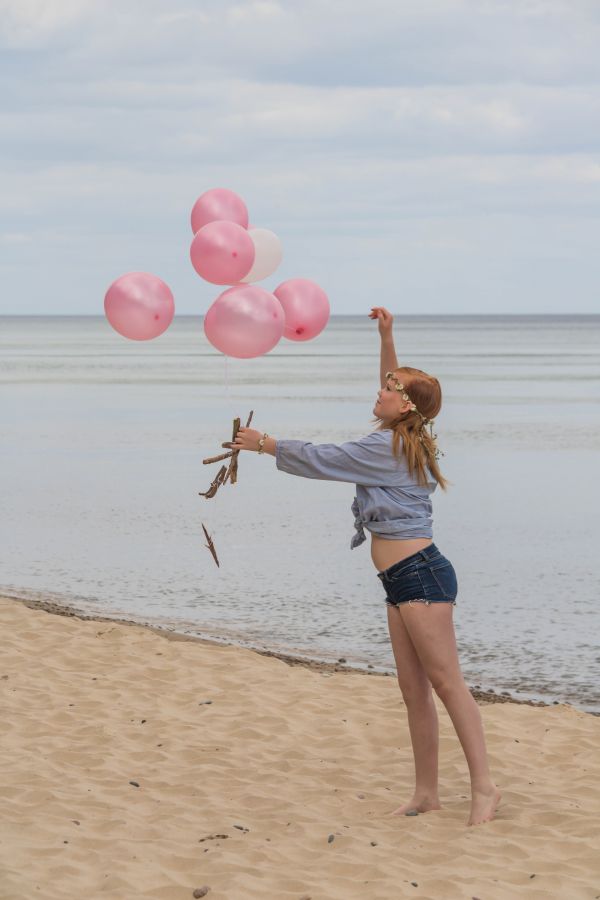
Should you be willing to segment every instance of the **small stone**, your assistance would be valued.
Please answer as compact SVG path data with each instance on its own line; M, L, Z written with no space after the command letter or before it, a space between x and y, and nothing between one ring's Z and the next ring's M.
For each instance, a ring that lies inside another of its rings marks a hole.
M63 842L64 844L68 844L69 843L68 840L64 840Z
M418 816L418 810L410 810L405 813L405 816Z
M531 880L532 879L535 878L535 874L536 873L532 874L529 876Z
M210 888L207 886L203 886L194 890L192 896L195 898L201 898L205 896L209 892Z
M372 846L376 846L378 845L377 842L373 841L371 841L370 844Z
M418 883L413 881L412 883L411 881L411 885L417 887L418 885Z
M338 661L340 663L346 663L346 658L339 658Z
M332 843L334 840L334 835L332 834L331 833L328 837L328 843Z
M130 783L128 784L134 785L132 786L138 787L140 786L138 782L132 780L128 782Z
M240 830L247 832L250 830L244 826L234 824L233 828L234 827Z
M146 723L147 720L146 719L142 719L141 721L141 725L142 724Z
M80 821L78 820L70 820L74 823L78 825L80 825Z

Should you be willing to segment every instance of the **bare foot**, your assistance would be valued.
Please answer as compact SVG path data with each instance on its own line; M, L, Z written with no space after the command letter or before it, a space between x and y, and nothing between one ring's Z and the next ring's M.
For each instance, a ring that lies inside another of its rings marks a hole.
M501 798L501 794L493 783L489 791L473 791L472 795L471 812L467 825L476 825L491 821L494 817L497 807Z
M441 809L438 797L431 798L426 796L420 796L414 795L411 801L402 805L388 815L404 815L416 812L423 813L433 810Z

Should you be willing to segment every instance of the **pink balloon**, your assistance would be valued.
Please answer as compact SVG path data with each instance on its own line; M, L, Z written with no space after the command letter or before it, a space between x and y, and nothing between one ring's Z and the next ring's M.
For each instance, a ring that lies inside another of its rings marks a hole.
M244 359L254 358L270 351L281 339L285 324L284 312L278 300L270 293L254 285L237 285L219 295L208 310L204 318L204 329L207 339L215 348L229 356Z
M296 341L308 341L317 336L324 328L328 321L330 314L330 308L327 295L316 283L307 279L297 278L285 281L278 286L273 293L282 305L285 315L285 321L284 338Z
M193 266L199 275L209 282L221 285L238 283L251 269L255 258L255 249L254 244L246 229L235 223L227 221L215 221L203 226L195 235L190 248L190 255Z
M165 282L153 274L141 272L132 272L123 275L116 279L107 290L104 301L105 314L111 326L124 337L134 340L150 340L162 334L170 325L174 316L174 299L171 291Z
M233 192L224 188L215 188L206 192L199 197L194 205L191 215L191 222L193 233L196 234L199 229L210 222L217 221L232 221L247 229L248 224L248 211L243 199Z

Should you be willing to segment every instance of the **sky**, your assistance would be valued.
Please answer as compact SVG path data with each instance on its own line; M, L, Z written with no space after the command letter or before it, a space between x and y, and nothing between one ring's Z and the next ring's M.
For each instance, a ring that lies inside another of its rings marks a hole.
M212 187L228 187L246 200L252 224L274 230L283 244L284 258L278 270L259 285L271 291L287 278L311 278L328 293L332 315L365 314L376 304L398 314L600 313L600 2L593 0L263 0L0 0L1 97L0 314L103 314L104 294L113 280L129 271L149 271L167 282L174 294L176 314L203 314L224 288L204 282L189 263L190 211L197 197Z

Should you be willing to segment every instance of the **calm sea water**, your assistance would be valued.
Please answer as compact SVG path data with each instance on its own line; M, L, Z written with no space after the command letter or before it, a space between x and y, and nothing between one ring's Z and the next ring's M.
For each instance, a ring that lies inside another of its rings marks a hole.
M217 353L204 336L201 317L179 317L162 337L149 343L129 342L114 332L102 317L0 317L0 394L2 410L2 542L0 590L23 597L48 597L105 615L119 616L251 647L270 648L327 661L343 657L352 665L394 672L382 587L370 557L368 541L351 552L353 485L297 478L276 470L274 457L241 454L238 484L223 486L213 500L202 498L220 464L203 466L202 459L221 452L220 442L230 439L233 418L254 411L252 426L277 437L339 443L370 432L379 374L379 335L366 315L332 317L324 333L309 343L281 342L271 353L254 360L236 360ZM394 331L399 362L424 369L441 379L445 403L436 423L443 472L453 483L448 492L434 492L434 542L453 562L460 583L455 618L463 669L470 684L519 696L571 702L582 709L600 711L598 643L600 500L600 316L395 316ZM215 542L221 565L218 569L205 544L202 521Z

